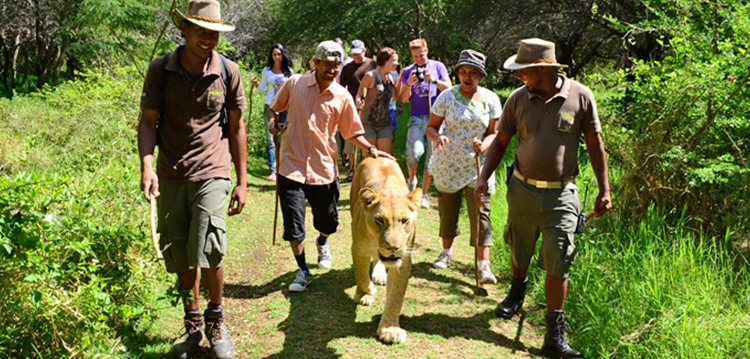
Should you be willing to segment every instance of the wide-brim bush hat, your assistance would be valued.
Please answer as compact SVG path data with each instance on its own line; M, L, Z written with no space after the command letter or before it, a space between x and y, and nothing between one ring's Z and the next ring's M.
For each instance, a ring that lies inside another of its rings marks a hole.
M517 54L512 56L505 61L504 68L510 70L516 70L531 67L538 67L542 66L567 68L567 65L559 64L556 59L555 50L555 43L536 38L521 40Z
M461 51L458 61L454 67L454 71L456 74L461 66L469 66L479 71L482 75L486 77L487 75L485 68L485 55L479 52L469 49Z
M209 30L220 32L229 32L235 30L235 26L227 21L222 20L220 9L220 3L215 0L193 0L189 2L187 12L184 14L176 9L171 13L172 21L179 29L183 21L188 21L196 25Z

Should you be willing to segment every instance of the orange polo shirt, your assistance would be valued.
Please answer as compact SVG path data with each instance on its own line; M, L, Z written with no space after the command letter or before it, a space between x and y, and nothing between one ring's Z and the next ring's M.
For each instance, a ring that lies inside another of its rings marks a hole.
M346 140L365 133L351 95L340 85L334 81L330 86L321 93L315 77L316 72L307 74L294 75L285 83L273 99L269 106L275 112L287 111L287 127L282 137L278 172L282 176L297 182L312 185L323 185L331 183L338 177L336 133L337 127Z

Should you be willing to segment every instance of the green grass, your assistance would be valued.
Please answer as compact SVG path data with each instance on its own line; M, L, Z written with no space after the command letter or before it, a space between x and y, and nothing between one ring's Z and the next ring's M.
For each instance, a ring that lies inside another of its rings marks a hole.
M179 330L180 308L171 306L168 290L174 281L154 258L148 235L148 208L138 188L139 174L135 135L140 78L127 70L110 74L87 74L87 82L68 83L53 91L0 101L0 258L0 311L13 315L0 332L0 357L69 357L164 358ZM462 234L454 245L455 261L446 271L429 267L440 251L435 193L431 190L433 209L420 209L413 270L400 321L409 334L405 345L385 346L374 336L383 307L384 287L371 308L354 304L354 280L349 253L351 231L348 204L349 184L341 184L340 229L331 238L335 266L329 271L312 266L314 276L307 293L289 293L287 289L297 269L287 244L271 245L275 188L267 178L262 117L263 97L255 91L252 97L252 116L246 112L250 154L248 161L249 185L248 202L242 215L228 219L229 253L227 257L225 294L229 325L241 358L503 358L537 357L542 342L544 314L543 271L533 267L523 320L498 320L491 311L506 293L509 280L508 251L501 238L506 214L504 184L492 199L492 217L496 244L492 253L492 266L501 284L488 287L489 298L473 295L473 254L467 243L468 218L461 217ZM590 221L585 235L576 237L580 255L572 273L566 310L573 332L568 335L575 347L596 358L750 358L749 308L750 296L746 262L736 262L723 239L705 238L680 226L664 226L665 209L653 208L644 222L629 222L626 209L620 209L614 193L615 210L606 217ZM403 114L394 148L402 166L407 114ZM597 193L590 169L583 167L579 185L589 182L588 209ZM308 246L308 262L315 263L315 247ZM308 218L308 237L315 236ZM53 215L54 222L43 221L47 214ZM281 243L281 219L276 238ZM12 252L3 251L9 242Z

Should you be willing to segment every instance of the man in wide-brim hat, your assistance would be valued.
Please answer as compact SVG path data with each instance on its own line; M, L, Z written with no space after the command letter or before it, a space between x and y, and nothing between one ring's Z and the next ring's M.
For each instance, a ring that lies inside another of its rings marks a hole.
M185 38L185 45L151 62L144 82L138 136L138 144L141 163L141 186L147 200L157 199L160 239L159 245L164 257L167 272L177 274L178 284L183 294L185 333L174 342L172 357L187 358L199 348L204 336L208 339L214 358L234 358L235 351L224 320L222 260L227 248L225 226L228 199L230 216L241 213L244 206L247 188L246 168L246 137L241 111L247 107L238 65L215 52L220 32L233 31L235 27L222 19L219 2L214 0L192 0L185 14L175 10L170 16ZM208 293L208 306L202 314L199 307L199 285L202 281ZM237 182L231 191L231 164L234 163ZM154 148L159 145L156 173L153 169ZM198 280L199 267L202 280Z
M503 64L506 69L517 71L517 77L525 84L510 95L501 116L497 135L490 148L475 193L475 200L480 204L479 197L487 191L487 181L502 159L512 137L518 132L519 138L517 152L508 186L508 220L504 234L511 250L512 281L509 295L496 307L495 314L499 317L510 319L522 308L527 285L527 275L537 239L541 234L542 244L537 264L546 271L545 292L547 305L546 324L547 331L542 350L550 356L568 358L582 358L581 354L570 346L563 332L566 324L563 308L567 290L569 269L576 259L577 251L574 240L580 211L580 205L575 179L579 172L577 159L579 139L583 136L599 188L594 209L595 216L601 216L611 208L611 202L605 149L600 135L601 127L593 94L587 87L560 74L558 69L568 67L556 61L554 43L536 38L521 40L518 52Z

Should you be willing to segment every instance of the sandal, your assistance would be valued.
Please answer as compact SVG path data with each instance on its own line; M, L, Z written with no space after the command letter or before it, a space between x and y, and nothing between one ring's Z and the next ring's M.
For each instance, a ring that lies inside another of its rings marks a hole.
M347 178L347 182L351 182L353 181L354 173L354 172L355 171L351 170L348 175Z

